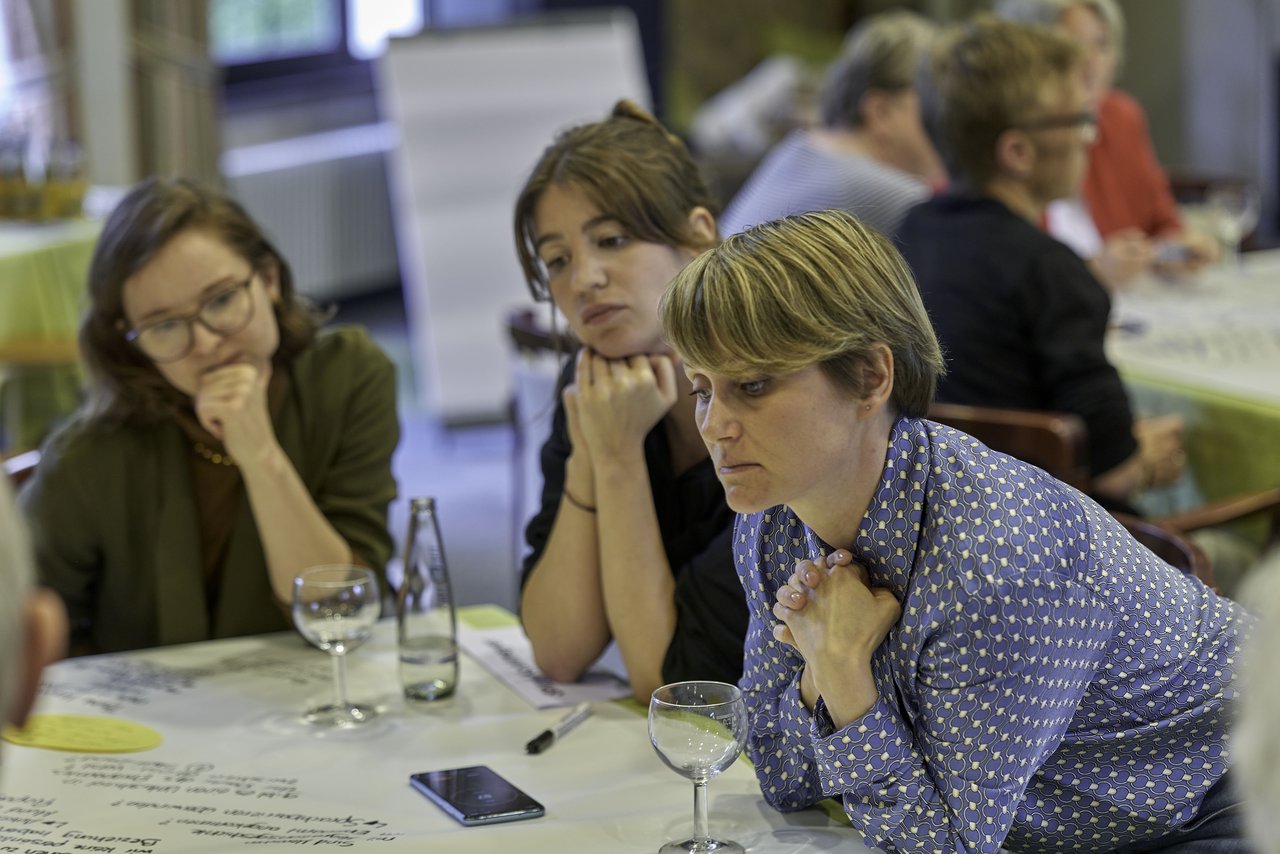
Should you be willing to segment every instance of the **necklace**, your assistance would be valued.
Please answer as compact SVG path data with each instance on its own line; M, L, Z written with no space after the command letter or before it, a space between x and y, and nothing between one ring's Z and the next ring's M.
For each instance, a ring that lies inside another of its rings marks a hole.
M236 464L232 457L224 451L220 452L206 446L203 442L195 441L193 447L196 454L204 459L217 465L230 466L235 466Z

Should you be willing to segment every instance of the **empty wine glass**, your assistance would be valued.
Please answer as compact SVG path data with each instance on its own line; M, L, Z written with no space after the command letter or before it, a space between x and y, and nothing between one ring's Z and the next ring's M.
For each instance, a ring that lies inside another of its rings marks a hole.
M364 724L376 715L376 709L348 702L345 673L345 653L368 639L379 616L381 602L376 577L366 568L350 565L325 565L306 569L294 579L292 611L295 626L308 641L329 653L333 664L334 686L334 702L309 709L302 716L308 723L332 727L351 727Z
M747 734L747 714L743 694L735 685L710 681L688 681L662 686L653 692L648 713L648 724L650 740L659 756L668 767L694 782L694 837L688 840L668 842L660 850L660 854L675 854L679 852L725 852L729 854L742 854L744 848L736 842L711 839L708 834L706 786L709 779L720 774L734 762L743 748Z
M1256 188L1249 183L1234 182L1211 185L1205 193L1205 206L1218 236L1230 253L1234 254L1237 264L1242 266L1241 243L1256 227L1260 212L1260 200Z

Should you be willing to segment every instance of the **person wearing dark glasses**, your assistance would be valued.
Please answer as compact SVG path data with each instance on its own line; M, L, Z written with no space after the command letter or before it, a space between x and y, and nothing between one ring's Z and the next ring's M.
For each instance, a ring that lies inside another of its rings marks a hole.
M37 470L21 497L31 523L41 581L59 593L68 606L73 653L112 651L287 629L292 578L302 569L315 564L356 562L382 572L392 546L385 513L396 492L389 461L398 439L393 365L358 327L319 328L323 318L296 294L289 264L235 201L182 180L147 179L132 190L106 220L88 274L88 309L80 330L81 354L90 379L87 400L72 421L47 441Z
M1039 225L1048 202L1074 194L1087 161L1087 146L1097 130L1082 76L1083 51L1069 39L1046 28L1021 25L987 15L951 31L938 44L920 84L923 116L952 178L950 190L910 210L897 236L948 359L948 370L936 391L939 401L958 404L1067 412L1081 416L1087 427L1092 496L1109 508L1134 512L1129 500L1141 488L1173 482L1181 476L1184 463L1181 422L1176 416L1134 420L1125 388L1103 348L1111 304L1107 291L1077 254L1044 232Z

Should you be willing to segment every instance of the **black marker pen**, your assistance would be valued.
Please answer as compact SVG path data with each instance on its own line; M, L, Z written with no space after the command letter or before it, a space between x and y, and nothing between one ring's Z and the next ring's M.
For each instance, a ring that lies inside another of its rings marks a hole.
M543 731L526 744L526 752L530 754L538 754L545 750L592 714L589 702L583 702L569 712L551 728Z

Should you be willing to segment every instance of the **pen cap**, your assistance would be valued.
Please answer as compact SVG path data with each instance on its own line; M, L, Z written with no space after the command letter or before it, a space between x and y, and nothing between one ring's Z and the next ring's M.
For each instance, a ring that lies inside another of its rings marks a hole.
M455 691L458 676L456 620L452 591L435 501L429 497L416 497L410 500L410 517L404 557L404 576L397 594L396 607L400 679L406 698L413 701L432 701L449 696Z
M536 754L540 753L552 745L555 739L554 733L549 730L545 730L538 735L526 744L526 752L530 754Z

